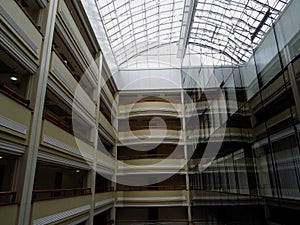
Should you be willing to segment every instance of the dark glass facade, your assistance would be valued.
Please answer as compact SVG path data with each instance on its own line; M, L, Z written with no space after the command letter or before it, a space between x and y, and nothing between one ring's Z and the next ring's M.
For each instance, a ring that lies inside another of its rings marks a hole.
M300 154L299 135L300 131L299 116L300 59L299 54L299 28L295 28L293 36L284 43L282 30L292 28L283 28L281 24L286 24L286 20L293 11L291 5L285 14L278 21L255 51L249 62L245 66L225 67L189 68L184 70L183 81L188 94L186 98L187 130L188 149L193 155L190 164L190 194L192 210L192 216L196 224L295 224L300 209L299 200L300 191L299 166ZM199 126L191 125L199 120ZM193 76L189 74L199 74Z

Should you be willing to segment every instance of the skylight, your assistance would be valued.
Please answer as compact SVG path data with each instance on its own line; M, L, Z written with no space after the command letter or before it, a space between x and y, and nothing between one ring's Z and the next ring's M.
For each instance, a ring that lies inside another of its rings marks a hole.
M122 0L98 0L97 5L113 51L118 65L121 65L132 58L146 51L160 46L178 42L180 33L183 5L183 0L165 0L161 1L155 0L132 0L128 1Z
M254 49L259 43L288 2L290 0L95 0L106 34L116 62L120 68L126 68L127 63L139 57L145 59L145 56L153 55L154 49L171 49L170 52L161 51L157 54L169 54L178 57L177 51L181 53L182 58L187 48L190 54L197 54L213 58L216 62L221 61L233 64L239 64L247 61L252 54ZM176 49L176 53L174 54L174 45ZM168 48L164 48L164 46L172 46Z
M195 11L191 28L190 30L188 43L190 50L197 53L200 52L218 58L223 55L235 64L241 63L247 61L252 54L254 49L272 25L289 0L198 0Z

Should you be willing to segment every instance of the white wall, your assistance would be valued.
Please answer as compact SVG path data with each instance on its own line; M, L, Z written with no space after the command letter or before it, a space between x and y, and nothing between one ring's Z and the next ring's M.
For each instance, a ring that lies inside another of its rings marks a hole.
M143 90L166 89L177 89L181 88L181 73L179 69L164 69L142 70L120 70L119 72L114 74L114 77L117 85L120 90Z

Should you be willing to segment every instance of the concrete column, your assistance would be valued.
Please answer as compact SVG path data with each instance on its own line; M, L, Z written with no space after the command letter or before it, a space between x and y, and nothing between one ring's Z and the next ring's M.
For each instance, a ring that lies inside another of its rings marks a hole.
M40 66L36 74L37 78L37 84L36 97L34 101L34 109L31 127L30 129L29 144L24 155L22 157L20 164L20 176L18 177L17 198L20 202L19 212L18 219L18 225L29 225L31 212L31 204L35 173L36 169L37 159L40 141L41 133L42 119L44 107L44 101L46 92L49 69L51 57L52 43L58 4L58 0L52 0L48 2L49 6L49 11L47 20L46 25L46 31L43 44L41 51L41 55Z
M117 186L117 175L116 175L118 171L118 150L117 148L118 140L115 140L114 148L113 153L114 151L115 161L115 169L112 181L112 184L115 191L116 191ZM119 95L117 94L113 97L115 97L115 106L117 107L116 109L116 113L115 117L113 121L113 126L117 134L118 130L118 126L119 108L118 110L119 104ZM116 221L116 208L115 206L117 202L116 192L115 193L114 200L114 204L111 210L111 219L115 221Z
M94 217L95 196L96 175L97 160L98 142L99 138L98 135L98 126L100 118L99 116L100 104L101 84L102 69L103 57L102 53L100 51L100 54L96 61L96 62L98 66L98 77L96 102L95 113L95 124L93 129L94 155L92 167L91 171L89 173L89 185L91 188L91 198L92 196L91 205L89 219L87 223L89 225L93 225Z
M184 91L182 88L181 93L181 97L182 111L181 116L182 114L182 131L183 135L184 151L185 160L188 162L185 163L187 163L185 167L186 167L186 187L187 195L188 213L188 218L189 224L193 224L192 223L191 204L189 186L190 188L189 179L189 174L188 161L187 160L189 159L187 143L186 130L186 119L185 106L184 95Z

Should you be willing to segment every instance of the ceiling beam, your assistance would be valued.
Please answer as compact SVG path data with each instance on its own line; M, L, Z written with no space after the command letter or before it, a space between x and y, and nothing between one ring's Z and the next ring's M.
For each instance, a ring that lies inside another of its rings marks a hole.
M197 0L185 0L184 7L183 15L182 20L182 24L179 39L178 49L177 53L177 57L183 59L185 55L189 37L190 36L190 32L192 25L197 4Z

